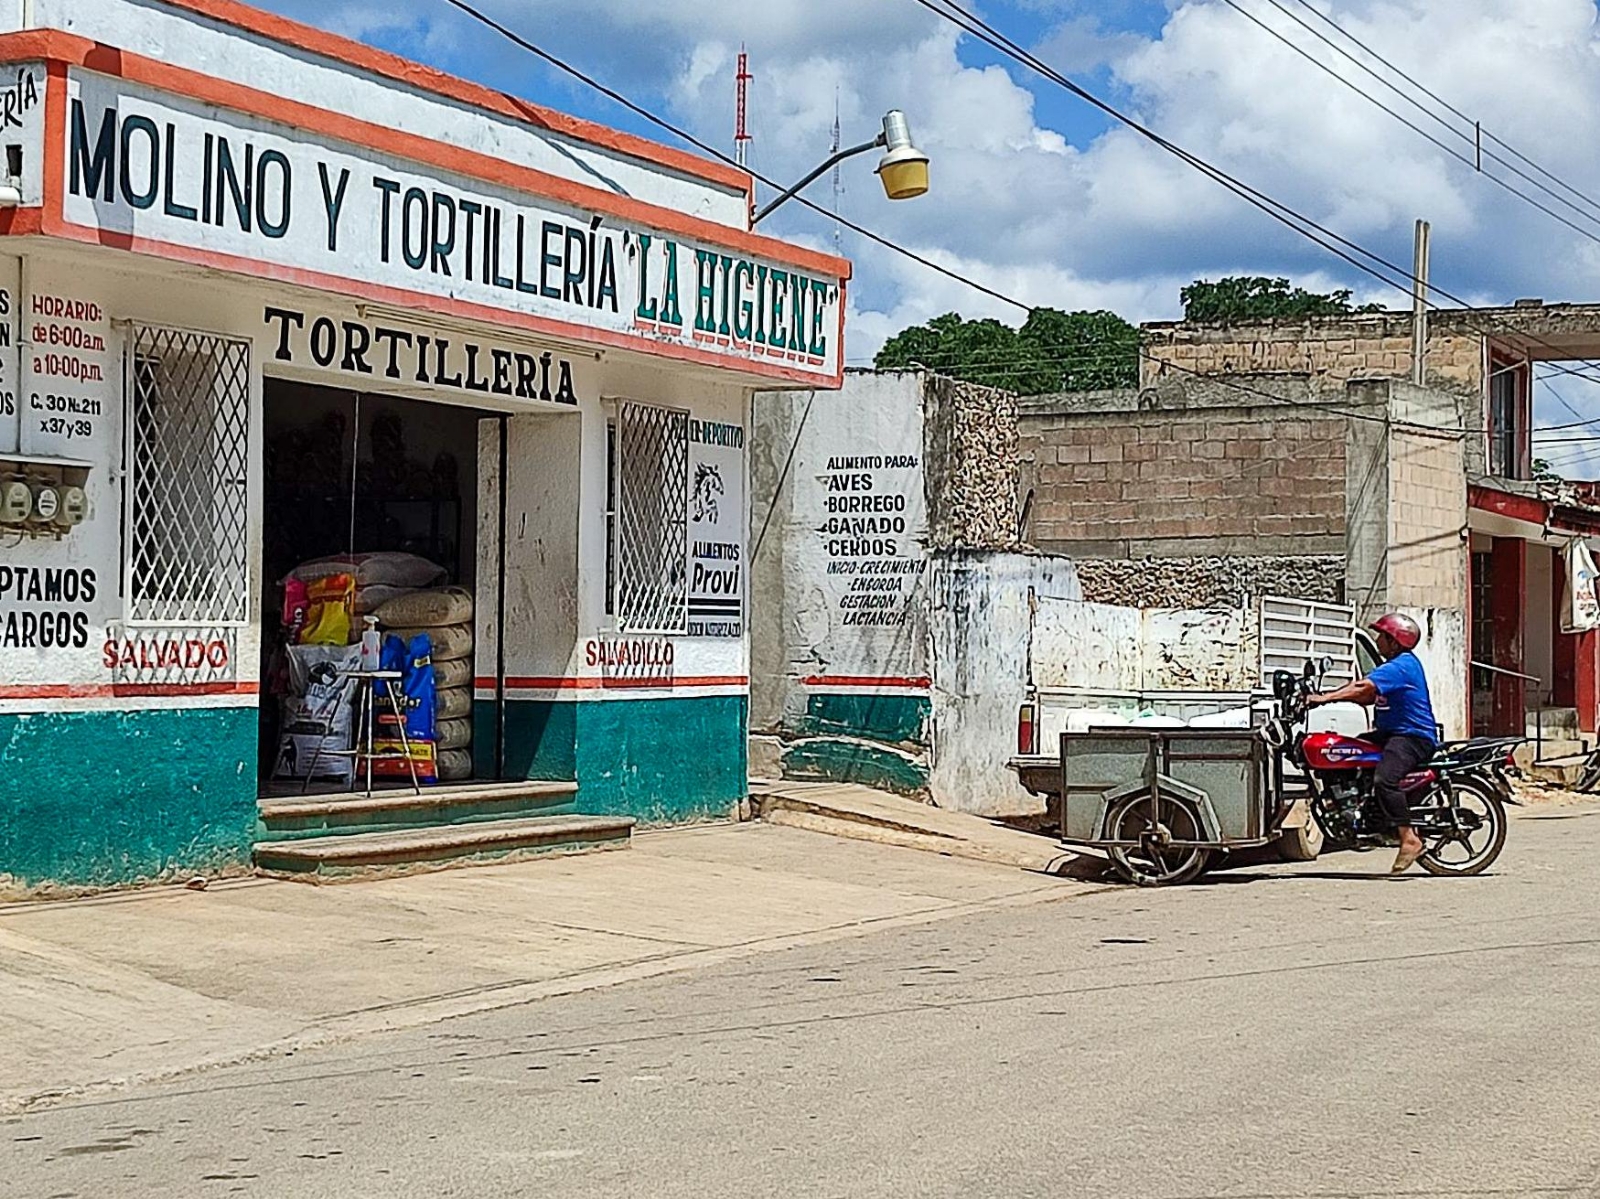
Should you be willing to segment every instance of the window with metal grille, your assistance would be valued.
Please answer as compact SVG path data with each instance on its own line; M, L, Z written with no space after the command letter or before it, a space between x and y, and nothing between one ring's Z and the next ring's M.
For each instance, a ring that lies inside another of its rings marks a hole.
M617 421L607 421L606 460L605 555L605 615L613 618L616 614L617 486Z
M637 633L680 634L687 633L688 561L688 485L689 415L684 411L627 402L619 408L616 435L616 529L615 612L620 630Z
M125 489L124 584L129 624L238 626L249 619L247 463L250 360L248 342L195 332L136 325L130 330L126 379L127 432Z

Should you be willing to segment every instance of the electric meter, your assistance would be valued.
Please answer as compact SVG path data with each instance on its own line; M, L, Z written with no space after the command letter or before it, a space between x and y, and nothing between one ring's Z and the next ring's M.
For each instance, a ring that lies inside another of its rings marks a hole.
M87 497L83 488L75 486L66 486L61 489L59 510L54 517L57 527L70 529L82 524L87 515Z
M29 519L33 508L32 493L27 484L19 481L14 481L0 485L0 524L22 524Z
M57 516L61 506L59 493L54 486L42 485L35 488L32 495L32 514L30 519L36 523L44 524L53 522Z

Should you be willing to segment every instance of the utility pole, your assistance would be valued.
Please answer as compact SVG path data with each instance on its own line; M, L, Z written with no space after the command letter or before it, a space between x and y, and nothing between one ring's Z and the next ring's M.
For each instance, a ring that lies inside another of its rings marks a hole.
M1420 219L1416 221L1414 249L1412 382L1419 386L1425 384L1425 367L1427 336L1428 283L1430 264L1430 223Z

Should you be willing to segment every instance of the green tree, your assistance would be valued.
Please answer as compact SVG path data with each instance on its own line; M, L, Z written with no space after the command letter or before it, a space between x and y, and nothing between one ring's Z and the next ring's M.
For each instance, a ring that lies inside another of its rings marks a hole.
M1309 292L1299 287L1291 287L1288 279L1260 277L1226 277L1216 281L1198 280L1183 289L1180 293L1186 321L1198 323L1245 323L1276 319L1290 319L1383 311L1381 305L1352 306L1350 289L1341 289L1326 293Z
M903 369L918 365L948 376L1027 395L1136 386L1138 377L1139 333L1135 327L1111 312L1068 312L1047 308L1034 309L1019 330L990 319L967 321L952 312L907 329L887 341L874 360L878 369Z
M1564 476L1557 472L1547 460L1540 458L1535 458L1532 462L1532 479L1536 482L1550 484L1556 484L1564 481Z

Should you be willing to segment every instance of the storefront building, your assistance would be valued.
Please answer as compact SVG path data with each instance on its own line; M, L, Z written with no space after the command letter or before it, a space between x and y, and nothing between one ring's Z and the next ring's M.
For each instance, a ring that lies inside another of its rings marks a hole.
M0 841L0 873L15 883L111 884L248 861L259 800L282 770L279 696L284 645L304 634L287 579L318 580L305 564L341 560L374 604L346 598L350 642L379 598L448 585L453 614L433 635L440 704L440 757L452 781L575 781L577 809L663 822L724 814L745 795L748 692L746 440L759 390L840 386L846 262L750 233L750 179L740 172L526 104L225 0L13 0L0 6L0 235Z

